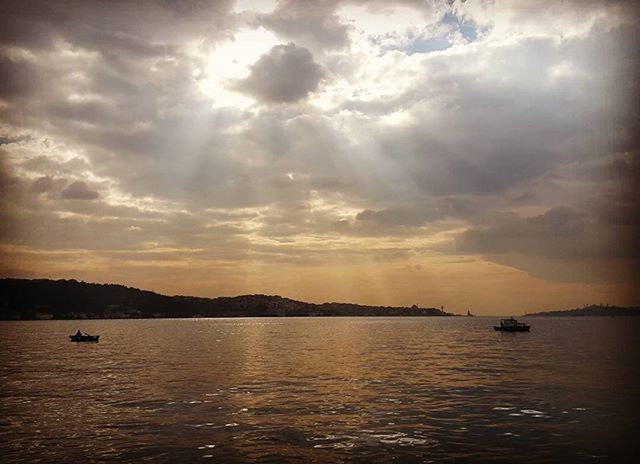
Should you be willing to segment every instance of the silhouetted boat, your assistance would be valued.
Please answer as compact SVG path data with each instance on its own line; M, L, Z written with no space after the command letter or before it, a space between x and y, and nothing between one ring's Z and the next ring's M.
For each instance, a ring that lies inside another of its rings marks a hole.
M522 332L530 330L530 325L522 322L518 322L515 318L511 317L509 318L500 320L500 325L494 326L494 330L498 331L509 332Z
M89 335L86 334L82 335L70 335L69 337L71 342L98 342L100 336L98 335Z

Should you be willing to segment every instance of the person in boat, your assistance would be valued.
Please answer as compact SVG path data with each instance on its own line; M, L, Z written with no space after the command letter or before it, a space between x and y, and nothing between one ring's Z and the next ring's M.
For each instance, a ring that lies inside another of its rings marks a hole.
M76 338L78 338L82 337L82 332L79 330L78 329L75 335Z

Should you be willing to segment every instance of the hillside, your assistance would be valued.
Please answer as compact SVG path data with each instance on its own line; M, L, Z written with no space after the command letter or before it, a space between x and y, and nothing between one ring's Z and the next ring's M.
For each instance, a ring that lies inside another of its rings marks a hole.
M69 319L159 318L198 317L342 316L443 316L448 314L436 308L367 306L343 303L330 303L316 304L297 301L279 296L259 295L247 295L232 297L204 298L185 296L168 296L115 284L94 284L74 280L16 279L0 279L0 320Z
M557 310L525 314L525 316L529 316L536 317L540 316L555 317L574 317L597 316L640 316L640 307L627 307L595 305L591 305L585 307L566 310Z

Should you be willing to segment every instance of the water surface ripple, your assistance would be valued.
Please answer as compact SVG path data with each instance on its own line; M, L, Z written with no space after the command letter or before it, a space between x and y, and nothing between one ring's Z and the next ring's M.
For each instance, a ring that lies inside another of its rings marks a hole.
M640 431L637 382L640 371L635 340L640 321L633 318L534 318L532 333L506 334L491 331L492 318L341 318L140 320L0 322L0 462L219 462L230 463L327 462L397 463L484 462L627 462L638 449L635 438ZM99 344L71 344L66 337L78 329L102 335Z

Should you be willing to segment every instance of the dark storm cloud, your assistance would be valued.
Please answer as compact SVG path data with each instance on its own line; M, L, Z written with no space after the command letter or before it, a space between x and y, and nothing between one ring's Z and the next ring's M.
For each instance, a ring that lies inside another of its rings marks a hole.
M581 256L589 252L591 247L586 246L584 241L588 234L589 223L587 217L568 207L557 207L551 209L542 215L520 219L504 224L486 228L472 228L463 233L457 240L459 251L467 251L491 253L519 253L539 255L549 255L561 257Z
M456 237L457 252L481 254L493 261L521 269L547 280L574 281L583 279L596 282L607 282L619 280L638 279L633 270L637 268L640 253L634 244L640 229L637 225L626 225L605 223L584 213L568 207L555 207L540 215L513 219L507 222L486 227L473 227ZM611 268L611 263L619 262L613 274Z
M292 43L274 46L268 53L264 55L252 66L250 75L246 78L237 82L234 86L236 89L251 95L264 102L271 103L290 103L301 99L317 89L324 75L322 67L315 62L311 53L307 48L299 47Z
M94 200L99 198L99 193L91 189L87 186L85 182L81 181L75 181L66 187L62 192L62 197L66 199L81 200Z

